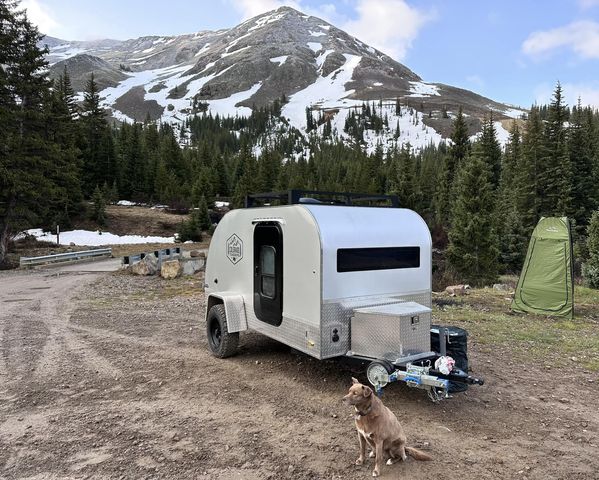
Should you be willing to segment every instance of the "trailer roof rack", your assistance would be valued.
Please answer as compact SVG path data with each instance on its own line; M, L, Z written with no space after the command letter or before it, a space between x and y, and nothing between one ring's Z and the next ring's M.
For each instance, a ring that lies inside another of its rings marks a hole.
M280 205L309 204L340 206L357 206L378 207L399 208L399 201L397 195L378 195L366 193L332 192L324 191L291 189L283 192L271 192L252 194L245 196L245 208Z

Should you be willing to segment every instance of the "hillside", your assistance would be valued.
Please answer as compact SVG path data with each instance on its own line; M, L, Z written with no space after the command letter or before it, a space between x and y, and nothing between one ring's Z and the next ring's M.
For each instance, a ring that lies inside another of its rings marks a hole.
M307 134L306 106L312 110L314 117L330 119L334 134L347 137L344 126L350 112L360 109L365 101L381 102L380 117L387 117L388 130L366 139L372 148L379 141L386 143L392 135L401 142L419 146L435 143L448 136L455 113L461 106L468 119L469 132L472 136L480 130L480 118L493 112L501 133L501 120L521 116L525 111L499 103L470 91L439 83L428 83L406 66L319 18L306 15L289 7L282 7L248 20L230 29L167 37L148 36L124 41L106 40L87 42L68 42L46 36L52 75L57 76L67 67L79 92L92 71L101 78L103 104L114 118L125 121L142 121L148 118L181 124L192 115L204 111L226 116L248 115L253 107L265 106L282 97L287 99L281 114L292 126ZM397 99L406 110L396 107Z

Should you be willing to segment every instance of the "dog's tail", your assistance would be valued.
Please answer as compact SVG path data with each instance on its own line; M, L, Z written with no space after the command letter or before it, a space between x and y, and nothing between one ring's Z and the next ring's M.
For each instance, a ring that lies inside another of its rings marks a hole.
M406 454L410 456L416 460L423 461L432 461L433 457L421 450L411 447L405 447L405 450Z

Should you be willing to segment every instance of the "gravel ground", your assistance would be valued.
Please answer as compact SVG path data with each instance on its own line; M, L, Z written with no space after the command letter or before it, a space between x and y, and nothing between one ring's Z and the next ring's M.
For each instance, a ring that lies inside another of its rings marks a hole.
M273 479L361 479L370 477L372 465L357 467L352 464L357 456L357 440L350 411L340 402L355 375L363 379L362 366L336 361L318 361L256 334L243 334L238 357L218 361L208 353L203 322L204 299L201 276L167 282L159 278L139 278L122 274L56 274L41 272L0 272L0 478L117 478ZM542 364L515 365L509 350L491 351L474 342L469 343L472 372L488 382L435 406L420 392L397 384L387 388L383 400L400 418L411 445L427 449L436 459L432 462L409 461L384 468L382 479L599 479L599 417L596 406L598 375L570 368Z

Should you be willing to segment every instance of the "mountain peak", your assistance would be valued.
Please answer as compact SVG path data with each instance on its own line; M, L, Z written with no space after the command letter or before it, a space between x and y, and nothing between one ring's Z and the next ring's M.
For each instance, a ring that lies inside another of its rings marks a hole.
M206 110L223 115L248 115L253 107L265 106L284 96L287 100L282 112L290 124L306 132L306 107L316 116L331 121L339 135L344 136L346 116L368 102L376 102L394 136L401 141L423 146L432 141L437 142L450 131L452 114L461 106L469 119L472 133L476 133L482 116L492 111L500 119L519 112L468 91L440 84L426 83L413 71L381 52L321 19L307 15L291 7L284 6L249 19L230 29L175 36L147 36L124 41L66 42L53 41L50 50L51 74L58 75L66 66L78 65L72 82L80 84L100 65L110 82L101 93L104 105L116 119L132 121L149 117L180 124L189 116ZM407 125L401 126L408 117L419 131L406 135L415 129ZM401 105L409 111L409 117L402 116ZM92 61L88 56L98 58L102 63ZM371 142L381 141L378 135Z

